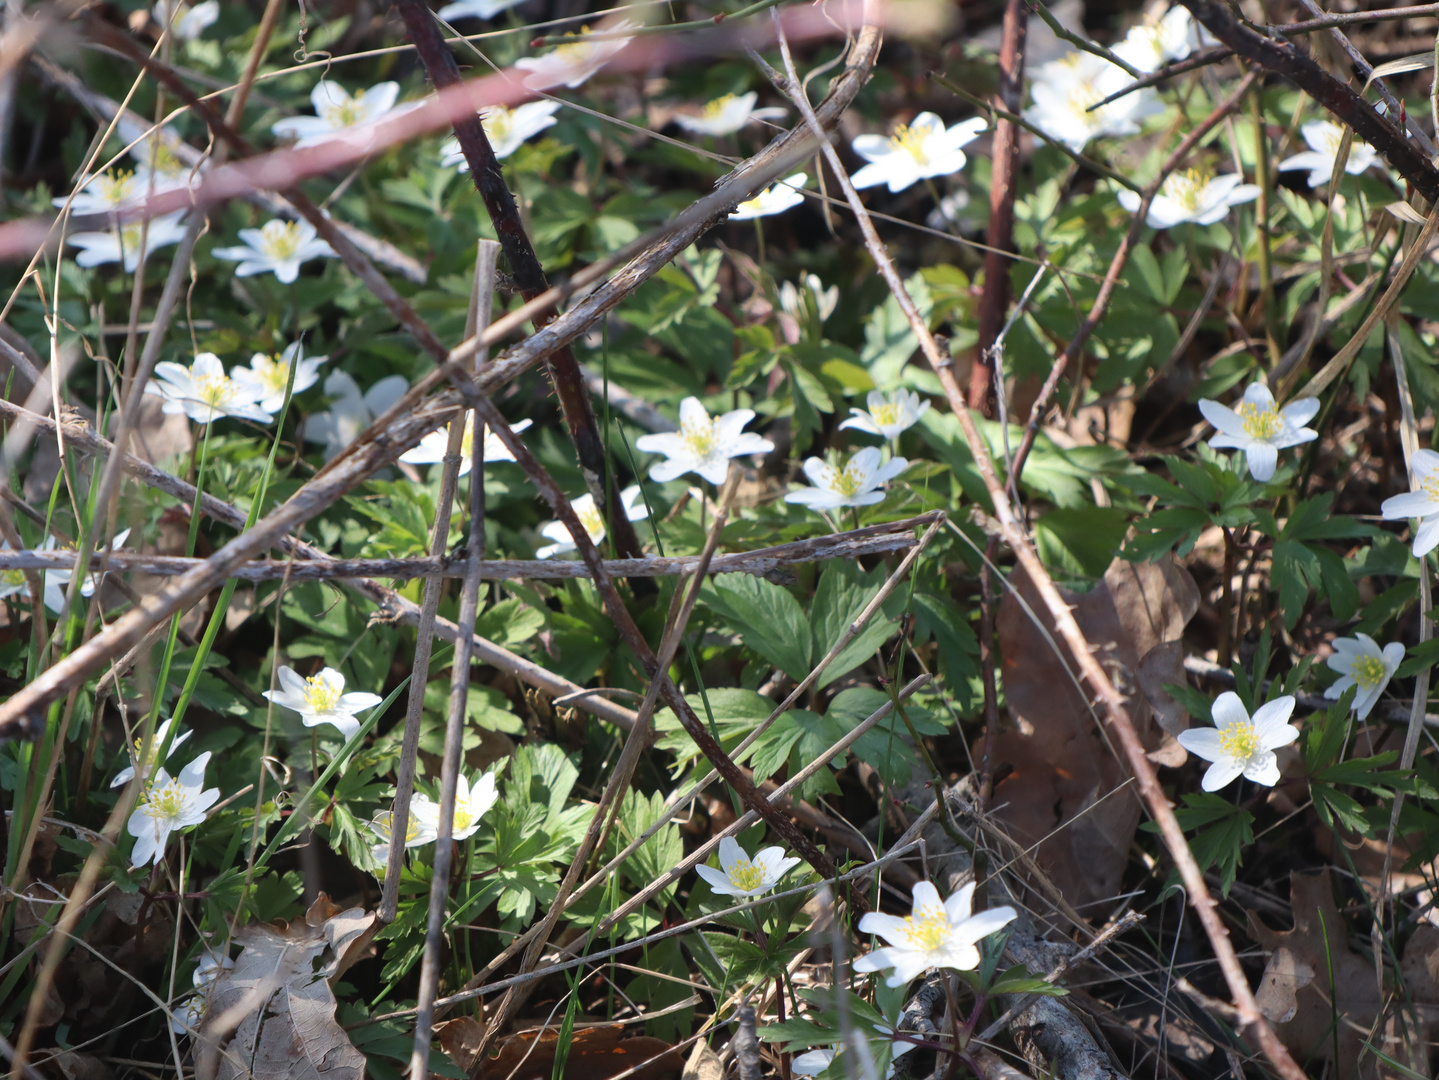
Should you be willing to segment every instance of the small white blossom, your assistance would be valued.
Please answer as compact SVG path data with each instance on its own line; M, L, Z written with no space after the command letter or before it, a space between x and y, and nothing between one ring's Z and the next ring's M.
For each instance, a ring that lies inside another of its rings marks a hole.
M573 39L557 46L543 56L521 58L515 62L515 68L531 72L524 80L524 85L530 90L543 90L562 85L572 89L581 85L607 64L631 39L620 35L637 28L639 24L630 20L624 20L610 27L602 28L601 32L607 36L601 40L588 40L589 28L584 26L578 35L566 35Z
M698 115L678 113L673 118L675 123L687 130L696 134L720 137L734 134L750 123L763 120L782 119L787 115L787 110L781 107L770 107L754 108L758 93L752 91L743 95L727 94L706 103Z
M272 125L272 133L281 138L295 138L297 148L315 145L337 135L344 134L350 138L367 139L373 134L365 129L396 109L399 84L392 81L382 82L354 96L334 82L324 78L313 88L310 97L316 115L292 117L280 120Z
M524 0L458 0L443 7L436 13L439 18L448 21L463 18L474 18L489 20L501 13L524 2Z
M801 191L807 183L807 174L798 172L764 189L748 200L741 202L729 216L731 221L746 220L779 214L803 202Z
M840 429L852 428L881 436L888 440L893 440L919 420L930 407L930 402L921 398L917 393L902 388L888 394L875 389L867 394L867 410L851 407L852 417L839 424Z
M172 721L167 719L159 727L153 735L148 756L144 760L141 770L142 779L147 779L152 771L159 751L168 735ZM118 787L130 781L135 775L136 763L141 761L142 739L136 738L130 758L131 763L117 773L111 782L110 787ZM190 737L193 732L181 731L171 743L166 757Z
M1186 58L1200 47L1218 43L1202 25L1195 23L1190 12L1184 7L1175 5L1161 17L1146 15L1139 24L1130 29L1126 36L1112 51L1140 72L1152 73L1167 63Z
M43 603L48 610L59 613L63 610L66 588L73 576L73 571L68 569L43 570ZM108 549L118 550L124 545L131 530L126 528L115 535L112 545L101 545L91 559L91 565L95 564L97 556ZM100 575L90 572L80 591L82 597L89 598L98 586ZM50 535L37 550L52 551L57 549L56 539Z
M437 838L433 823L438 820L438 808L433 806L428 796L421 792L413 792L409 806L410 810L407 819L405 848L415 847L434 842ZM370 849L376 862L382 870L386 867L392 834L393 812L386 810L376 812L367 826L381 840Z
M1201 414L1220 432L1209 440L1209 446L1216 449L1237 449L1245 451L1249 473L1257 480L1265 483L1273 477L1277 465L1278 451L1312 441L1319 436L1305 425L1318 413L1320 403L1317 398L1301 398L1279 410L1268 387L1256 382L1247 388L1237 412L1214 400L1203 399L1198 403Z
M522 104L513 109L500 105L487 106L481 113L481 125L497 159L502 160L514 153L525 141L556 123L555 115L561 103L551 100L539 100ZM446 167L458 165L460 172L469 172L469 165L460 146L458 138L452 137L441 146L441 164Z
M947 128L937 115L925 111L910 124L897 124L890 137L868 134L857 136L852 143L852 149L869 163L853 174L852 181L858 190L886 183L891 193L905 190L919 180L949 175L962 169L968 160L962 148L974 140L987 127L985 118L973 118Z
M149 172L142 166L132 170L113 169L94 176L72 197L58 197L51 199L54 206L63 208L68 204L72 213L78 215L112 213L141 201L146 196Z
M400 455L399 461L411 464L437 464L443 462L448 446L448 427L426 434L414 448ZM486 465L500 461L513 462L515 458L496 433L486 428L483 447L483 458ZM468 413L460 453L461 457L458 476L463 477L470 472L473 461L473 447L474 425L473 413ZM517 433L525 431L533 424L532 420L526 419L513 425L511 429Z
M1076 51L1063 58L1040 66L1031 84L1032 106L1023 112L1024 118L1051 138L1079 153L1091 139L1104 136L1127 136L1140 133L1143 119L1162 113L1164 108L1157 94L1149 88L1131 93L1099 108L1090 108L1133 81L1122 69L1104 59L1086 52Z
M586 494L572 501L571 506L593 543L600 544L607 535L606 522L596 506L592 495ZM544 559L576 550L576 545L564 523L557 520L549 523L540 529L541 535L555 542L536 551L536 558ZM629 521L643 520L648 514L648 508L642 504L635 505L642 492L638 484L624 488L620 495L620 503Z
M780 284L779 297L781 312L792 320L797 328L813 321L816 330L820 329L837 307L839 295L838 286L832 286L826 289L818 276L811 273L804 276L799 286L787 281Z
M692 471L715 485L724 484L731 458L768 452L774 449L772 442L755 433L742 432L742 428L754 418L755 412L749 409L734 410L712 418L697 398L688 396L680 404L680 431L646 435L636 440L635 447L640 450L664 455L666 459L650 469L650 478L658 482L667 482Z
M297 341L287 346L279 355L254 353L248 368L236 367L230 372L230 377L257 400L260 408L271 414L278 413L283 406L292 363L297 363L293 381L292 396L296 396L318 382L320 366L328 360L327 356L306 357L303 352L303 342Z
M324 444L323 456L328 461L355 440L371 423L404 395L408 388L408 382L403 376L395 375L384 377L362 394L358 386L348 373L336 369L327 377L323 386L324 394L333 399L329 409L312 415L307 418L302 430L304 440Z
M257 388L242 383L228 376L220 359L212 353L200 353L189 368L181 364L169 361L157 363L154 370L159 381L148 383L145 388L146 395L163 397L162 411L168 415L184 414L197 423L206 424L223 417L241 418L269 424L274 418L257 401Z
M786 873L802 861L796 857L785 858L783 847L773 846L759 850L752 860L733 837L723 837L719 845L720 870L701 864L695 869L715 894L739 897L755 897L772 890Z
M158 249L178 243L185 236L186 228L181 222L184 211L150 219L147 230L143 221L126 222L115 229L102 232L81 232L68 235L65 241L81 249L74 262L83 267L92 267L122 261L125 271L134 272L140 262L142 241L144 253L146 257Z
M181 6L172 24L170 20L170 0L157 0L153 9L153 15L157 23L168 27L173 37L183 41L189 41L199 38L207 28L218 20L220 9L219 0L204 0L200 3Z
M1327 660L1328 667L1343 676L1325 691L1325 698L1337 701L1351 686L1359 687L1352 706L1359 720L1366 719L1403 660L1405 648L1401 642L1391 642L1381 650L1374 638L1358 632L1354 638L1337 637L1333 642L1334 651Z
M1384 520L1419 519L1419 526L1415 532L1412 550L1415 557L1422 557L1439 545L1439 453L1426 449L1415 451L1410 464L1413 475L1410 492L1386 499L1380 507Z
M1288 723L1295 705L1294 696L1282 696L1260 707L1251 718L1237 693L1228 690L1217 698L1211 710L1215 726L1187 729L1176 736L1184 749L1211 763L1202 781L1203 791L1219 791L1241 775L1259 784L1272 787L1281 777L1274 749L1287 745L1299 737L1299 731Z
M1306 123L1300 131L1310 150L1288 157L1277 166L1280 171L1309 169L1308 187L1315 188L1329 183L1339 151L1344 129L1329 120L1317 120ZM1351 144L1344 171L1351 175L1358 175L1372 166L1378 158L1374 148L1356 137Z
M1242 183L1239 174L1214 175L1203 169L1190 169L1172 173L1167 176L1149 207L1146 224L1155 229L1165 229L1184 223L1211 225L1223 219L1233 207L1256 199L1261 190L1255 185ZM1133 214L1139 209L1141 198L1137 192L1125 188L1116 195L1120 205Z
M836 1055L836 1050L832 1048L817 1048L795 1056L791 1062L792 1075L804 1077L812 1077L817 1076L830 1066Z
M181 1007L171 1012L171 1028L177 1034L195 1034L207 1015L214 987L222 972L233 970L235 963L227 954L219 957L208 950L200 959L192 978L195 993L188 997Z
M859 932L877 934L889 944L854 960L853 969L857 972L871 972L894 968L893 974L885 980L889 987L903 986L931 968L974 970L982 960L975 943L1000 930L1017 916L1015 909L1006 905L971 915L975 882L968 883L946 901L941 901L938 891L930 881L919 881L912 888L913 907L911 915L903 918L872 911L864 915L859 924Z
M349 740L359 729L360 724L355 715L380 704L383 699L375 694L363 692L344 693L345 680L343 674L328 667L310 678L302 677L290 667L281 665L277 674L282 690L264 692L264 696L276 704L299 713L305 726L312 727L322 724L332 724Z
M137 839L132 852L132 867L138 868L152 861L157 865L162 860L170 832L203 823L209 809L221 797L218 788L203 790L204 775L211 753L206 750L183 768L177 778L172 778L163 766L159 767L128 821L127 831Z
M295 281L303 263L315 258L334 257L335 253L327 242L318 238L314 226L308 221L285 221L275 218L259 229L247 228L239 230L240 245L214 249L213 254L219 259L238 262L236 275L241 277L273 272L280 282L289 284Z
M494 804L498 797L494 773L484 773L472 785L462 772L457 777L457 788L452 825L451 839L456 840L465 840L477 831L483 817ZM427 799L422 805L411 802L411 817L419 820L432 839L438 835L440 805Z
M789 492L784 501L807 506L818 511L872 505L883 501L884 493L878 487L903 472L908 466L907 459L896 457L881 465L881 451L874 447L865 447L855 452L842 469L814 456L806 460L803 467L805 474L814 486Z

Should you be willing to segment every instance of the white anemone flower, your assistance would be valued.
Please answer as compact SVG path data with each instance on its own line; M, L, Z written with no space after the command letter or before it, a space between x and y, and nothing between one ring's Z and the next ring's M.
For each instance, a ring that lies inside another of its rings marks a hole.
M718 137L734 134L750 123L764 120L781 119L787 116L787 109L780 107L754 107L758 94L752 91L741 95L727 94L706 103L698 114L676 114L673 118L675 123L686 130L697 134Z
M481 125L497 159L502 160L514 153L525 141L556 123L555 115L561 103L551 100L539 100L522 104L513 109L500 105L487 106L481 113ZM441 146L441 166L458 166L460 172L469 172L469 166L457 138L452 137Z
M791 1071L793 1075L803 1077L812 1077L817 1076L830 1066L836 1055L836 1049L831 1048L817 1048L795 1056L791 1062Z
M498 797L494 773L485 773L472 784L461 772L457 777L457 787L451 834L452 840L465 840L478 830L483 817L494 804ZM418 806L412 799L411 808L411 818L419 820L433 839L438 835L440 805L428 799Z
M899 389L890 394L875 390L869 392L866 401L868 408L864 410L853 407L849 410L853 416L838 425L841 429L852 428L893 440L919 420L930 409L930 402L921 398L917 393L904 389Z
M413 792L410 803L410 811L407 818L405 848L411 848L434 842L437 838L433 823L438 820L438 808L433 806L428 796L421 792ZM379 842L372 846L371 852L380 868L384 869L387 864L389 847L392 835L393 812L388 810L376 811L367 826L373 834L379 837Z
M145 394L163 397L162 411L168 415L184 414L197 423L206 424L223 417L243 418L262 423L271 423L274 417L257 402L257 389L229 377L220 359L214 353L200 353L190 367L171 361L156 363L154 371L159 381L146 384Z
M732 458L773 451L773 443L757 434L741 431L756 415L751 409L734 410L712 418L698 399L691 396L680 402L680 431L647 435L636 440L635 447L640 450L664 455L666 459L650 469L650 478L657 482L666 482L693 471L715 485L724 484Z
M1221 221L1233 207L1256 199L1260 191L1257 185L1242 183L1240 174L1215 175L1203 169L1190 169L1172 173L1167 176L1149 207L1146 224L1155 229L1165 229L1181 224L1211 225ZM1141 198L1138 192L1124 188L1117 195L1120 205L1133 214L1139 209Z
M328 461L351 443L378 417L398 401L408 389L408 382L403 376L393 375L383 378L362 394L358 386L348 373L338 370L330 372L323 385L324 394L333 399L329 409L307 417L303 429L304 440L324 444L323 456Z
M171 1012L171 1028L177 1034L195 1034L207 1015L214 987L222 972L233 970L235 966L234 960L227 955L218 956L208 950L200 959L192 978L195 991L179 1008Z
M142 779L148 779L156 764L159 751L168 736L172 720L166 719L153 734L148 756L144 758L141 768ZM118 772L111 782L110 787L118 787L130 781L136 773L136 765L141 762L142 739L137 738L133 745L133 750L130 755L130 764ZM178 733L170 745L166 758L179 746L189 738L192 732L184 731Z
M1426 449L1415 451L1410 463L1413 475L1410 492L1388 498L1381 505L1383 520L1419 519L1419 526L1415 532L1412 549L1415 556L1422 557L1439 545L1439 453Z
M1352 706L1359 720L1366 719L1403 660L1405 648L1401 642L1391 642L1381 650L1374 638L1358 632L1354 638L1337 637L1333 642L1334 651L1327 660L1328 667L1343 676L1325 691L1325 698L1337 701L1351 686L1359 687Z
M524 0L458 0L443 7L437 12L438 18L449 21L461 18L474 18L489 20L501 13L524 2Z
M798 286L788 280L779 286L779 298L781 310L798 324L806 322L812 313L821 327L837 308L839 295L838 286L830 286L827 290L818 276L812 273L804 276Z
M566 35L569 39L542 56L521 58L514 63L516 68L530 72L524 79L525 87L532 90L543 90L562 85L571 89L579 87L609 62L631 39L620 35L637 28L639 24L631 20L623 20L599 31L606 36L600 40L592 40L588 27L583 27L578 35Z
M291 396L296 396L318 382L320 366L328 360L327 356L305 357L301 340L289 344L279 355L255 352L248 368L236 367L229 373L233 381L252 394L261 409L271 414L278 413L283 407L292 364L296 365Z
M144 198L149 184L149 172L142 166L132 170L115 169L93 176L71 197L56 197L51 200L54 206L63 208L68 204L72 214L80 215L113 213Z
M411 464L435 464L442 463L448 447L448 427L426 434L415 447L400 455L399 461ZM485 427L483 458L485 465L500 461L513 462L515 458L496 433ZM458 476L463 477L470 472L473 461L474 413L468 413L460 453L461 457ZM515 433L526 431L532 424L532 420L526 419L511 426Z
M205 30L217 21L220 13L219 0L208 0L195 4L181 5L171 23L171 0L157 0L153 9L153 15L157 23L168 27L173 37L182 41L190 41L199 38Z
M64 606L66 588L74 575L71 569L43 570L43 604L50 611L60 613ZM109 548L115 550L123 547L131 530L127 528L116 533L112 545L103 545L96 550L96 556L92 556L91 565L95 563L97 556ZM81 597L90 598L98 586L100 574L89 573L81 588ZM58 549L54 536L48 536L37 551L53 551Z
M598 546L607 536L607 528L603 517L596 506L592 495L586 494L573 500L571 505L592 542ZM576 545L564 523L557 520L549 523L540 529L540 535L555 542L537 550L536 558L544 559L575 551ZM635 505L641 494L639 485L631 485L620 492L620 504L628 519L633 522L648 517L648 508L643 504Z
M885 496L878 486L902 473L909 466L906 458L896 457L881 465L881 451L874 447L865 447L855 452L842 469L814 456L806 460L803 467L805 474L814 486L789 492L784 501L807 506L818 511L871 505L881 502Z
M864 915L859 924L859 932L877 934L889 944L854 960L853 971L866 972L894 969L885 982L891 987L903 986L929 969L974 970L982 960L975 943L1002 928L1018 916L1015 909L1006 905L971 915L975 883L971 881L944 902L932 882L919 881L912 888L913 907L911 915L903 918L872 911Z
M779 214L803 202L802 190L808 182L807 173L798 173L787 177L764 189L748 200L741 202L729 216L730 221L747 220Z
M327 79L323 79L313 88L310 97L316 115L292 117L280 120L272 125L272 133L281 138L295 138L297 149L315 145L337 135L346 134L352 137L363 134L356 130L372 124L395 110L400 84L392 81L383 82L353 96L341 86Z
M308 221L288 221L273 219L259 229L247 228L239 230L240 245L214 249L213 254L220 259L239 262L235 275L243 277L272 272L281 283L290 284L296 280L302 264L312 259L334 257L335 253L327 242L318 238L314 226Z
M27 587L28 583L25 576L25 572L17 568L0 570L0 599L4 599L24 591ZM10 552L15 550L6 541L0 540L0 552Z
M363 692L344 693L345 681L343 674L329 667L310 677L302 677L290 667L281 665L277 674L282 690L264 692L264 696L276 704L299 713L306 728L328 723L337 728L348 741L360 728L356 714L380 704L383 699L375 694Z
M203 790L205 769L212 754L206 750L182 769L178 777L172 778L163 766L159 767L128 821L127 830L136 840L132 853L132 867L138 868L149 862L157 864L162 860L170 832L203 823L208 811L221 796L218 788Z
M1185 58L1202 46L1215 45L1216 41L1202 25L1195 22L1187 8L1177 5L1168 10L1162 17L1146 15L1139 24L1130 29L1123 40L1112 51L1123 60L1141 72L1152 73L1167 63Z
M696 870L715 894L739 897L755 897L772 890L789 870L801 862L797 857L786 858L783 847L773 846L758 850L752 860L733 837L724 837L720 842L718 851L721 870L704 865L697 866Z
M1186 750L1212 763L1201 781L1204 792L1218 791L1240 776L1265 786L1272 786L1281 778L1274 749L1287 745L1299 737L1299 731L1287 722L1295 706L1294 696L1282 696L1261 706L1251 718L1237 693L1227 690L1217 698L1212 708L1213 727L1191 728L1180 733L1177 739Z
M178 243L185 236L186 228L181 222L184 210L150 219L147 229L143 221L126 222L115 229L99 232L80 232L67 236L66 241L82 250L75 257L75 262L82 267L92 267L112 263L122 263L126 272L134 272L139 264L142 248L146 257L158 249Z
M892 193L904 190L920 180L949 175L962 169L968 160L962 148L974 140L985 129L987 122L984 118L973 118L946 128L942 120L932 112L920 113L910 124L897 124L889 137L872 134L860 135L853 140L852 149L869 163L852 175L854 187L861 189L887 184Z
M1151 87L1131 93L1098 108L1091 108L1132 81L1122 69L1106 60L1086 52L1076 51L1063 58L1041 65L1031 83L1032 106L1023 112L1024 118L1052 139L1079 153L1091 139L1107 136L1127 136L1139 134L1143 120L1163 112L1165 107Z
M1318 412L1321 404L1316 397L1301 398L1279 410L1269 389L1261 383L1254 383L1247 388L1237 411L1211 399L1199 400L1201 414L1220 432L1209 440L1208 446L1217 449L1238 449L1245 452L1249 472L1254 479L1267 483L1273 476L1277 465L1278 451L1315 440L1318 433L1305 426Z
M1328 120L1315 120L1302 125L1301 133L1310 150L1288 157L1277 166L1280 171L1309 169L1308 186L1315 189L1330 182L1344 132L1342 127ZM1356 138L1351 143L1344 171L1351 175L1358 175L1372 166L1377 159L1377 151L1367 143Z

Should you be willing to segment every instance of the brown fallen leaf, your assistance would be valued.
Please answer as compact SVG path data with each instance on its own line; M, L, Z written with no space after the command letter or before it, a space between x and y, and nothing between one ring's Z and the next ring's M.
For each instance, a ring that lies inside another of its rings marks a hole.
M434 1030L444 1051L458 1068L469 1075L477 1065L479 1048L486 1028L474 1017L464 1016L436 1025Z
M684 1067L684 1059L670 1044L655 1038L640 1035L624 1038L624 1029L616 1024L575 1030L565 1066L565 1080L606 1080L640 1066L631 1076L636 1080L678 1080ZM498 1054L483 1061L476 1077L481 1080L548 1080L553 1074L558 1034L553 1028L538 1032L526 1032L513 1035L501 1044Z
M1255 997L1262 1013L1272 1023L1283 1024L1292 1020L1298 1011L1297 991L1312 982L1315 976L1315 970L1287 947L1282 946L1274 950L1270 957Z
M1102 723L1070 673L1076 669L1030 579L1017 569L1004 595L996 622L1003 662L1003 686L1012 725L999 733L992 755L996 768L1011 769L995 790L995 813L1023 845L1038 843L1037 861L1072 905L1079 907L1112 898L1118 891L1142 808L1134 792L1113 793L1129 778L1128 769L1106 742ZM1064 594L1080 626L1118 686L1129 695L1130 715L1147 749L1175 764L1184 758L1173 736L1187 726L1187 714L1162 690L1163 682L1184 682L1179 638L1198 607L1198 589L1185 570L1169 559L1154 563L1113 562L1101 583L1085 595Z
M695 1042L685 1066L680 1080L725 1080L725 1071L722 1061L704 1039Z

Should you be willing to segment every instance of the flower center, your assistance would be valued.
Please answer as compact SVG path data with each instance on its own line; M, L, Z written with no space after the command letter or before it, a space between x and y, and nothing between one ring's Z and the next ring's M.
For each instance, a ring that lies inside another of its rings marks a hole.
M716 425L714 419L707 417L693 422L687 421L681 427L681 435L690 451L696 458L707 459L715 453L717 440L715 431Z
M949 920L945 909L941 906L918 909L903 921L907 924L903 933L913 948L931 952L936 951L943 947L951 931Z
M925 147L928 129L917 129L905 124L897 124L888 144L896 151L907 152L919 165L926 165L929 160Z
M836 493L849 497L856 495L862 488L864 479L860 469L854 462L849 462L844 469L836 472L833 484L833 489Z
M470 809L468 803L462 804L457 802L454 813L454 820L453 831L463 831L469 828L474 823L475 818Z
M97 190L102 200L112 206L119 206L129 197L135 185L135 174L131 171L117 170L102 176L97 185Z
M735 94L728 94L708 102L702 110L702 114L705 119L714 120L721 116L736 98Z
M1214 174L1202 169L1194 168L1172 174L1164 181L1163 194L1191 214L1198 210L1200 198L1212 179Z
M1223 751L1234 759L1245 761L1252 757L1259 748L1258 736L1252 723L1247 721L1230 726L1220 733L1220 744Z
M1434 501L1439 501L1439 471L1425 477L1420 484L1420 489Z
M1360 689L1369 690L1383 682L1386 675L1385 666L1381 658L1369 655L1356 658L1351 673Z
M293 258L299 249L301 242L301 233L297 223L272 220L264 225L261 230L261 252L273 260L283 260Z
M1273 439L1282 430L1282 421L1276 407L1272 405L1263 409L1251 402L1244 402L1238 410L1245 431L1251 438L1265 440Z
M590 31L590 26L584 25L576 35L566 35L577 39L569 43L557 46L552 55L559 57L567 64L577 66L587 61L593 48L593 44L582 40Z
M146 155L149 160L152 171L160 175L169 176L184 172L185 168L171 146L163 140L154 140L147 149Z
M746 859L738 860L727 869L727 875L732 885L741 890L751 891L760 887L764 877L763 869Z
M263 356L252 362L252 368L268 391L282 394L286 388L289 378L289 362L278 356Z
M352 97L342 89L337 88L332 91L340 99L330 101L320 110L320 115L331 128L337 130L351 126L367 118L367 111L358 99Z
M513 114L511 110L501 105L497 105L486 111L481 120L483 129L492 142L502 142L509 137L513 126L512 120Z
M887 402L872 409L870 413L872 419L877 426L886 426L896 424L899 420L899 406L895 403Z
M141 246L142 237L144 234L144 222L132 222L121 226L119 233L119 242L123 253L139 252Z
M11 569L0 572L0 584L9 587L22 586L26 583L23 571L16 569Z
M232 397L232 383L227 375L203 375L191 380L197 399L212 408L220 408Z
M150 784L144 797L144 809L146 814L154 818L177 818L181 813L185 800L185 792L178 779L171 779L163 788L157 787L154 783Z
M606 526L603 518L598 508L592 504L581 507L576 507L576 514L592 541L598 543L606 534Z
M1342 130L1333 125L1325 124L1320 131L1316 141L1320 144L1320 151L1331 157L1337 156L1342 136Z
M306 678L303 694L305 702L314 712L331 712L337 705L342 694L342 688L336 686L320 674Z

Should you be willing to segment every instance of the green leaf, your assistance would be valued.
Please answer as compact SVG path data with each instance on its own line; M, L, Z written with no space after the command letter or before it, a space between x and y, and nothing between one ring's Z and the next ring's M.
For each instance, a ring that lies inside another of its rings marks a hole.
M796 681L803 680L810 672L811 630L800 604L788 591L761 578L750 575L733 574L724 576L704 586L701 595L705 604L739 634L745 645Z
M847 560L830 560L824 564L810 609L812 639L811 658L816 663L831 649L879 591L887 575L883 565L865 573L858 564ZM836 657L819 678L816 686L822 688L870 659L882 643L894 633L894 624L882 611L876 611L864 628Z

